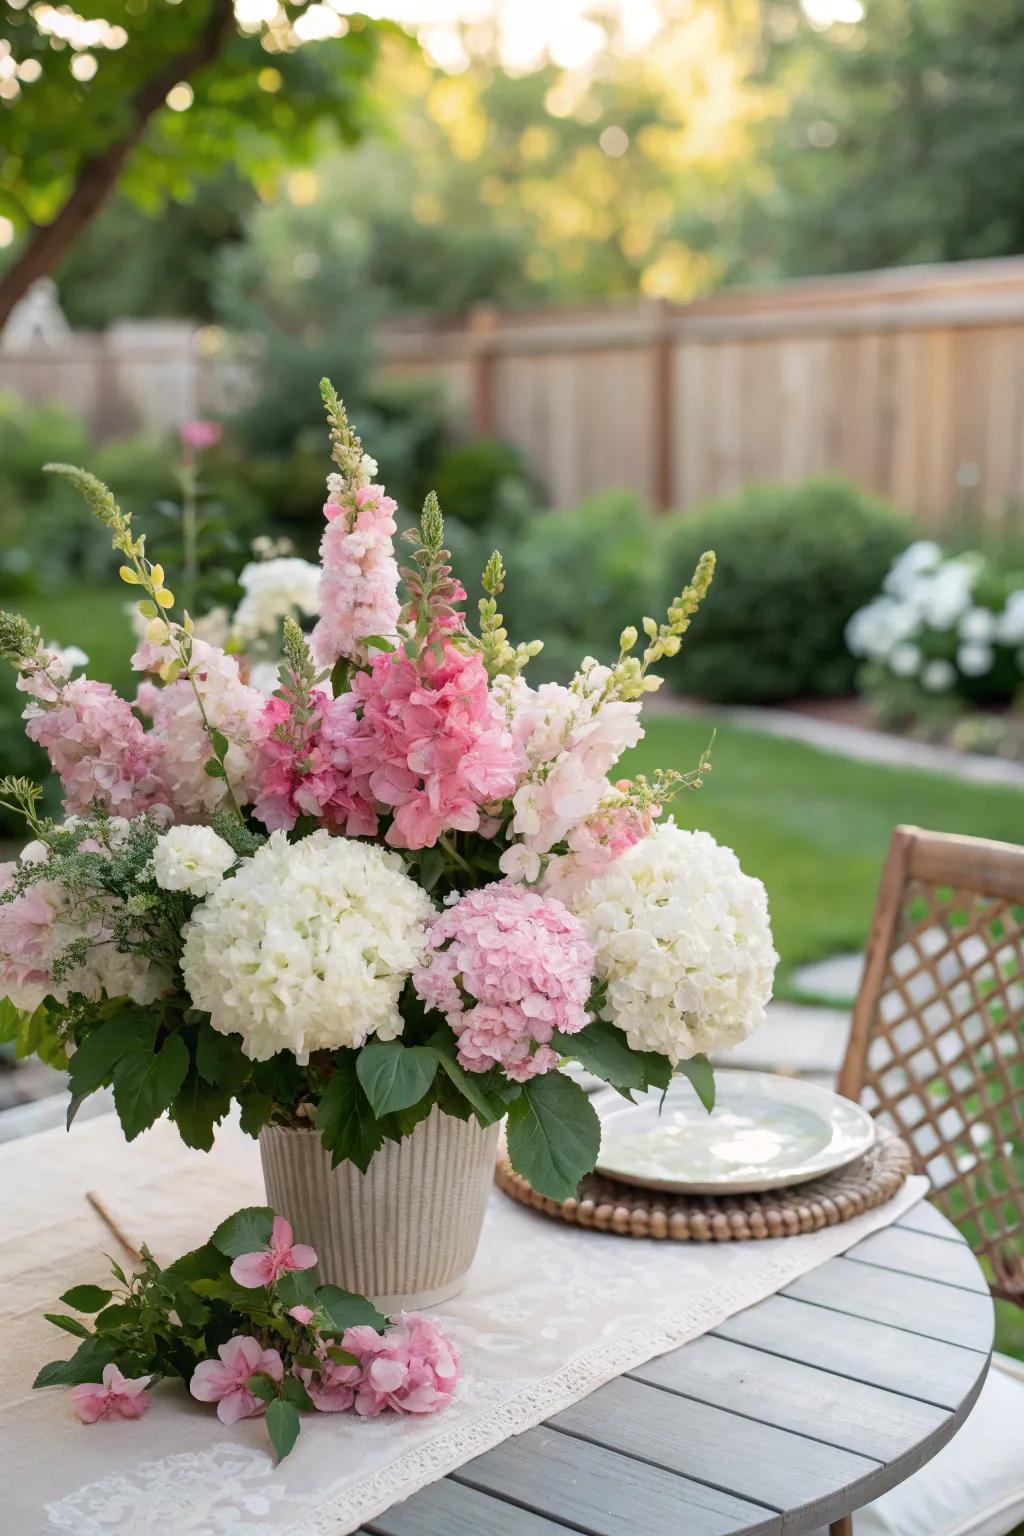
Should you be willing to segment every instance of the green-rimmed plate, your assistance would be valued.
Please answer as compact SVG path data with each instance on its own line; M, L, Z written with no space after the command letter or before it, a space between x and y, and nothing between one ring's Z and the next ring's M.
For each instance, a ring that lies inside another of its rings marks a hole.
M749 1071L716 1071L717 1103L709 1116L684 1078L674 1078L662 1108L660 1092L653 1092L632 1105L613 1092L602 1093L593 1099L602 1121L602 1142L596 1170L610 1177L641 1187L699 1194L736 1194L758 1192L802 1183L845 1166L868 1150L875 1140L875 1124L862 1108L822 1087L796 1079Z

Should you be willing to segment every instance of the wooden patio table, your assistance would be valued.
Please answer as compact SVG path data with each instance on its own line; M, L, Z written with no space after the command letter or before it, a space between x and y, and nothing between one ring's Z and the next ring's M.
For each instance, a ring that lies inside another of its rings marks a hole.
M993 1343L994 1317L989 1288L977 1261L954 1227L932 1207L920 1203L897 1222L696 1340L615 1379L563 1412L466 1464L363 1526L362 1536L730 1536L793 1536L831 1526L835 1536L850 1531L849 1514L917 1471L952 1437L971 1411L986 1376Z

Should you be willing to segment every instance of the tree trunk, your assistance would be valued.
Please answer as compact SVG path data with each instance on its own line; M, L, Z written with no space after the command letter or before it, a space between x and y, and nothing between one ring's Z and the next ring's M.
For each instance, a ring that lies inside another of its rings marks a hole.
M133 98L131 120L123 137L83 164L71 193L50 224L34 227L24 249L0 279L0 329L13 308L35 280L53 270L112 194L127 160L143 136L151 116L161 107L170 88L217 58L224 46L234 24L233 0L213 0L206 25L190 46L166 61L141 87Z

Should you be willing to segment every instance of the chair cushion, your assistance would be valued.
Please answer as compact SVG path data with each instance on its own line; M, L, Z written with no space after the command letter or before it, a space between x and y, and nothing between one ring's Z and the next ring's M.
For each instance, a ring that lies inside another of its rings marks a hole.
M854 1515L854 1536L1008 1536L1024 1519L1024 1365L1007 1357L996 1355L976 1406L954 1438L917 1473Z

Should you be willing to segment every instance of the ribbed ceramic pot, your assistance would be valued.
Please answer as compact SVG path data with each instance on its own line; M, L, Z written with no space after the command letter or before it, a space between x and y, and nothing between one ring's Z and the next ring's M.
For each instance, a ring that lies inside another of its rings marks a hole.
M477 1248L495 1164L499 1127L480 1128L473 1117L464 1122L435 1109L401 1143L386 1142L373 1158L365 1175L347 1161L334 1168L316 1130L268 1126L259 1135L268 1204L290 1221L297 1237L316 1249L319 1280L368 1296L385 1312L435 1306L462 1290Z

